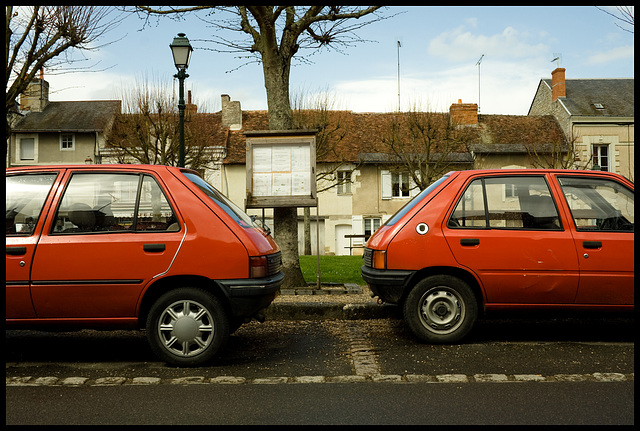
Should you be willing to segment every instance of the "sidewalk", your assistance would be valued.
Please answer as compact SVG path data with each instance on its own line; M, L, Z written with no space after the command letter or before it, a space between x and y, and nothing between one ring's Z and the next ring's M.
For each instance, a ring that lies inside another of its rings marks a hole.
M391 318L401 318L401 311L399 307L389 304L378 304L376 298L371 298L371 292L367 286L361 286L354 284L347 284L343 285L323 285L319 290L314 286L304 288L282 289L279 295L265 311L266 320L349 320Z

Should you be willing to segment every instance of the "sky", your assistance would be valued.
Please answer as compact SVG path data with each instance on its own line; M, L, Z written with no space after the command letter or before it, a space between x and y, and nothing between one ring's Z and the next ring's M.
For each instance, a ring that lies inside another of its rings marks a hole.
M365 27L356 33L368 42L347 48L342 52L324 51L310 57L311 62L295 61L291 71L290 88L292 94L328 93L332 102L332 109L344 109L356 112L388 112L397 110L400 98L400 110L417 109L445 112L453 102L478 103L480 114L503 114L526 115L540 80L552 77L550 72L558 66L566 69L566 78L634 78L634 34L619 29L614 18L595 7L443 6L388 7L382 13L390 18ZM177 22L166 18L153 21L143 29L142 19L130 14L100 42L114 42L86 55L86 63L97 63L92 72L58 74L43 72L50 85L50 101L122 99L124 93L132 90L140 81L161 82L177 92L176 72L169 45L177 33L184 32L194 48L185 85L192 93L199 112L215 112L220 110L222 93L240 102L243 110L266 110L267 105L261 64L248 64L236 54L213 52L211 43L204 43L214 30L193 16Z

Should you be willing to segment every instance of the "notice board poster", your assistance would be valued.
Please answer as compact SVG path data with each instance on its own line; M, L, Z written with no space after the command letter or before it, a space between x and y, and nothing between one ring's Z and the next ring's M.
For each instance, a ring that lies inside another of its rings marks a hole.
M256 136L247 131L247 207L302 206L316 206L317 202L315 194L315 131L311 134L300 135L298 131L288 131L279 133L270 131L267 135Z

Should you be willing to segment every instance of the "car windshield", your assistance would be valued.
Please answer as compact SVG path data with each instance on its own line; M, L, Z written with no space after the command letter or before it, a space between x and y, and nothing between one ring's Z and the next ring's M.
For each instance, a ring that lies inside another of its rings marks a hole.
M241 226L247 228L254 227L254 223L250 217L229 199L196 174L188 172L182 172L186 177L201 190L223 210Z
M421 192L410 201L403 207L392 216L384 225L390 226L394 225L398 220L399 220L424 198L428 195L450 176L450 174L447 174L429 186Z

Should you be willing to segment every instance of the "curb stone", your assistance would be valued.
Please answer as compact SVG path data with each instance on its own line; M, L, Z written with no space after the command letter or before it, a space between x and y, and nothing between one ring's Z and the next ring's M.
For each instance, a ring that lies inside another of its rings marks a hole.
M189 376L180 378L164 379L153 377L106 377L93 380L83 377L69 377L62 379L51 376L34 378L30 376L6 377L6 387L29 386L83 387L92 386L132 386L165 384L176 385L209 384L233 384L237 385L252 384L303 384L348 383L399 383L407 384L420 383L463 384L504 383L575 382L580 383L585 382L608 383L634 381L634 373L625 374L619 373L595 373L590 374L559 374L546 376L537 374L476 374L472 375L458 374L423 375L418 374L396 375L384 375L380 374L366 375L316 376L278 377L271 377L248 379L243 377L229 376L221 376L206 379L202 376Z

